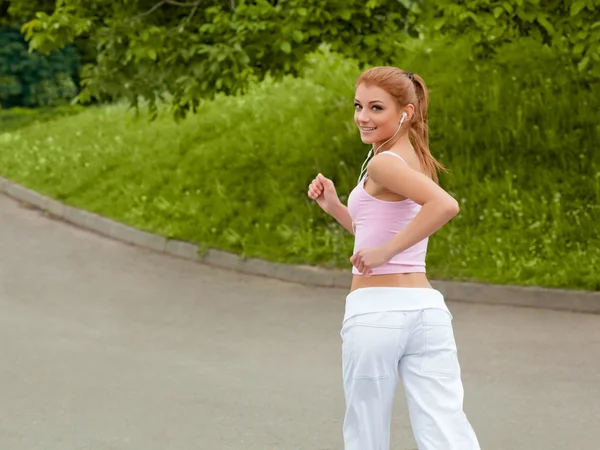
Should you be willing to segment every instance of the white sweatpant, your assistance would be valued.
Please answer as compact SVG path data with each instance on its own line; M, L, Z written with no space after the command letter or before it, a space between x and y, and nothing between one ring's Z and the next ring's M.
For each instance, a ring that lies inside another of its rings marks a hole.
M452 325L452 317L440 292L434 289L377 287L354 290L346 299L346 311L342 327L342 361L346 411L343 428L345 450L389 450L392 407L399 376L404 385L412 428L419 450L480 450L478 440L463 411L463 398L464 394Z

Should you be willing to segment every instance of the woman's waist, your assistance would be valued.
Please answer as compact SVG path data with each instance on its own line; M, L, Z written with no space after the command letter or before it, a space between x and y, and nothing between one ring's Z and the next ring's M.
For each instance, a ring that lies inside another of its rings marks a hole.
M409 288L432 288L431 284L430 284L425 272L412 272L410 273L400 273L378 274L367 276L369 277L358 274L353 274L351 289L352 292L358 289L372 287L386 287Z

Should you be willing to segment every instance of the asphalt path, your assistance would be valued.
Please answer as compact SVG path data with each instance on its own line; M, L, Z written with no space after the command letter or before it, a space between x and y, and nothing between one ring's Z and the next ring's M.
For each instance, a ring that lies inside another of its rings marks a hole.
M0 450L124 449L131 450L284 450L342 450L341 429L344 408L340 366L341 356L340 328L346 290L304 286L222 270L119 243L48 218L0 194ZM450 303L466 392L465 410L485 450L600 450L600 316L501 306ZM392 450L416 449L400 385L393 417Z

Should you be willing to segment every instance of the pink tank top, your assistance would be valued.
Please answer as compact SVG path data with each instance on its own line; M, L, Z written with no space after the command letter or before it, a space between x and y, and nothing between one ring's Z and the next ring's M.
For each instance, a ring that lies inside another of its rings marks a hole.
M353 228L355 237L354 252L362 248L368 248L382 245L409 224L421 209L420 205L409 199L402 201L386 201L380 200L368 194L364 188L365 178L364 176L350 194L348 200L348 210L353 222ZM425 272L425 261L428 242L428 237L418 243L393 257L388 263L372 270L372 275L383 274ZM389 151L380 153L394 155L406 163L399 155ZM360 274L354 265L352 269L352 274Z

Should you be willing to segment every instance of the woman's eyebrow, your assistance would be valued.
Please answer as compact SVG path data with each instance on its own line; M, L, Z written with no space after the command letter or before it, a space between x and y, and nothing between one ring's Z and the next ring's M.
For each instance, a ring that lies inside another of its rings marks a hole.
M378 103L383 103L383 101L379 100L372 100L374 101L370 101L369 104ZM355 99L355 102L360 103L362 103L357 99Z

